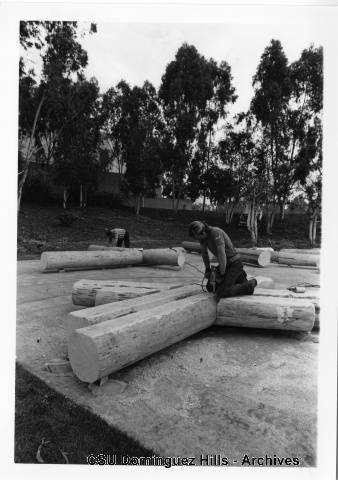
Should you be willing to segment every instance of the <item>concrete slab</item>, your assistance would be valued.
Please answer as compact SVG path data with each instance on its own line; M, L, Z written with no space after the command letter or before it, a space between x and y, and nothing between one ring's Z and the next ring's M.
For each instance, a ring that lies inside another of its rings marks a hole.
M68 312L80 309L71 303L71 286L80 279L100 279L137 280L158 283L201 283L203 269L200 255L188 254L184 269L139 267L60 273L41 273L39 261L18 261L17 354L18 362L53 388L101 417L110 425L122 431L159 455L168 456L194 456L218 454L228 457L233 465L240 465L244 455L259 456L298 457L301 466L313 465L316 457L317 385L317 336L235 329L212 328L149 357L140 362L113 375L107 384L91 391L73 376L56 375L44 370L45 364L53 358L67 356L67 346L63 321ZM276 288L284 288L300 282L319 283L319 273L316 269L287 267L274 264L266 268L246 267L248 274L273 277Z

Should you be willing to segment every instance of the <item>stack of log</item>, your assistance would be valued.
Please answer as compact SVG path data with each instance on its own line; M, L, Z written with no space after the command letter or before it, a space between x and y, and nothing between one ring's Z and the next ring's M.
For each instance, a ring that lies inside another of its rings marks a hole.
M217 304L211 294L202 291L200 285L157 285L154 289L151 284L134 285L129 282L113 282L82 280L73 286L73 303L95 306L72 312L67 316L65 328L68 333L68 355L74 373L82 381L91 383L102 378L213 325L308 332L313 328L318 307L318 292L298 294L287 291L262 288L265 284L271 286L272 281L263 277L253 295L223 299ZM97 302L97 298L102 292L109 303ZM120 292L123 288L129 292L124 298Z

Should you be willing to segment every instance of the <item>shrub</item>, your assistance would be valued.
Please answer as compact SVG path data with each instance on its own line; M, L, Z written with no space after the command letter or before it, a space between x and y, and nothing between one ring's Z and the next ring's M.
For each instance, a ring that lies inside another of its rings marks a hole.
M26 181L23 187L22 200L28 202L36 202L40 204L56 202L53 193L53 186L51 180L47 174L48 173L41 170L32 169L28 174Z
M59 214L56 218L62 226L68 227L74 223L76 221L77 217L74 215L70 213L62 213L64 214Z

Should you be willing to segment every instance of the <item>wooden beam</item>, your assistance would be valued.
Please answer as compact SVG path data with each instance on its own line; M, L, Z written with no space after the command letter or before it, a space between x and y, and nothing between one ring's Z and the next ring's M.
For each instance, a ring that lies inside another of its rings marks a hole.
M92 307L98 304L107 303L124 300L130 298L135 298L144 295L152 294L160 291L178 287L178 284L173 285L158 283L135 282L120 280L121 281L105 280L88 280L82 279L74 284L72 290L72 300L74 305L80 305L88 307ZM103 289L104 293L100 294Z
M72 312L67 316L64 325L69 335L74 330L106 321L133 313L139 312L185 298L196 295L202 291L200 285L188 285L168 290L170 289L149 295L107 304L103 304L90 308L83 309Z
M314 325L315 317L315 308L313 304L310 300L302 299L255 295L221 299L218 304L215 325L268 329L306 331L311 331Z
M176 343L212 325L216 316L216 302L207 294L204 293L173 302L144 311L135 313L74 331L71 335L68 342L68 355L74 373L80 380L90 383L130 365L152 354Z
M103 251L73 251L51 252L43 252L41 255L42 272L47 272L63 270L75 270L92 269L107 268L122 267L130 265L139 265L143 263L143 259L142 252L136 250L130 251L126 249L123 251L115 251L111 250Z

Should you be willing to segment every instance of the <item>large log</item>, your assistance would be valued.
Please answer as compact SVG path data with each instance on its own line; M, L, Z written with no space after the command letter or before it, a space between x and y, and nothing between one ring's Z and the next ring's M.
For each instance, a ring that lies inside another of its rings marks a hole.
M240 255L241 261L245 264L257 266L261 267L265 267L269 265L271 261L271 254L270 250L249 249L241 248L236 248L236 250ZM199 243L193 242L183 242L182 245L187 251L201 253L201 247Z
M265 267L269 265L271 261L271 252L268 250L250 249L240 248L236 248L236 251L240 254L241 260L244 264L252 265L261 267Z
M185 260L184 249L181 247L161 249L126 248L120 247L115 247L96 245L89 245L88 250L91 251L109 250L122 252L127 251L143 251L143 264L152 265L169 265L183 267Z
M103 304L90 308L83 309L72 312L66 318L64 326L69 334L76 329L81 328L99 323L119 317L138 312L152 308L195 295L202 292L200 285L189 285L160 292L154 294L107 304Z
M88 246L88 251L96 251L105 250L122 251L126 251L124 250L131 251L135 250L137 251L141 251L144 249L142 248L136 248L118 247L114 246L100 245L92 244Z
M320 255L321 251L321 249L319 248L314 248L310 249L282 249L279 251L285 253L298 254L307 254Z
M138 361L152 354L176 343L212 325L216 316L216 303L211 296L203 293L148 310L135 313L74 331L69 338L68 345L68 354L73 371L80 380L91 383Z
M218 304L215 325L268 329L304 331L306 332L311 331L314 325L315 317L315 308L313 304L310 300L302 299L253 295L221 299Z
M271 257L272 261L280 264L294 266L301 266L312 267L319 268L320 257L319 255L309 254L303 254L279 252L272 252Z
M303 293L296 293L288 290L284 290L274 289L272 290L264 288L255 289L254 294L255 295L267 297L272 297L287 298L309 300L316 307L314 308L319 308L319 304L320 290L318 289L311 289L313 288L307 290Z
M183 250L179 248L175 249L143 249L143 263L149 265L169 265L183 267L185 260L185 254Z
M88 280L82 279L74 284L72 290L72 300L74 305L80 305L88 307L92 307L97 304L108 303L124 300L130 298L135 298L144 295L152 294L167 289L178 287L180 285L172 285L157 283L134 282L121 280L122 281L104 280ZM104 293L97 299L98 294L104 289Z
M307 289L304 293L298 293L292 292L288 290L271 290L264 288L256 288L254 294L255 295L263 296L268 297L268 296L275 297L287 298L302 299L308 300L314 305L315 309L315 315L314 328L319 328L320 324L320 305L319 301L320 297L320 290L315 288L311 288Z
M195 242L184 241L182 244L183 247L186 251L191 252L201 253L201 247L199 243Z
M77 270L107 268L121 267L131 265L139 265L143 263L143 259L142 252L133 249L132 252L126 249L122 251L107 250L103 251L73 251L51 252L43 252L41 258L42 270L45 272L64 270Z

